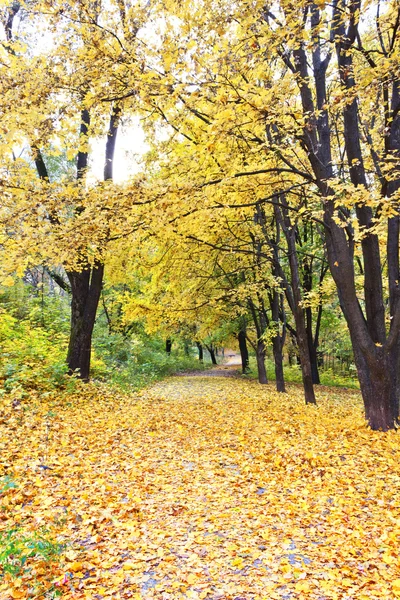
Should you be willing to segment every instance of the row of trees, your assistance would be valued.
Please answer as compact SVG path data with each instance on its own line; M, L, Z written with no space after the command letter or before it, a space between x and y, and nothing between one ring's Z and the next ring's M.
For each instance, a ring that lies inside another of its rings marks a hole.
M190 2L137 3L89 1L50 3L37 1L7 3L3 11L4 37L1 52L3 111L1 126L2 193L1 232L4 273L22 272L29 264L63 265L72 297L71 337L68 355L69 368L89 377L91 337L106 265L111 283L125 283L131 292L121 295L126 319L146 314L151 327L184 322L196 339L199 323L238 321L243 348L246 323L252 322L260 381L265 381L264 360L266 343L272 344L278 390L284 391L282 355L286 335L296 339L301 366L306 402L315 403L313 384L318 382L318 347L324 302L332 300L332 279L349 332L367 419L373 429L389 430L397 425L400 390L400 331L399 194L400 108L398 36L400 9L397 2L348 0L263 3L203 2L194 7ZM140 113L150 146L140 175L120 186L112 183L113 156L119 126ZM104 183L89 184L89 141L101 137L105 140ZM76 174L52 177L50 159L60 155L75 156Z

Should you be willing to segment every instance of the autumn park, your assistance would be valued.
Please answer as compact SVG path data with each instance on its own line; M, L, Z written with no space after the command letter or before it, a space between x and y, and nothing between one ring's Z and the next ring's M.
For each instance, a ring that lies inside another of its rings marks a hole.
M0 600L302 600L395 600L400 597L400 167L400 0L0 0Z

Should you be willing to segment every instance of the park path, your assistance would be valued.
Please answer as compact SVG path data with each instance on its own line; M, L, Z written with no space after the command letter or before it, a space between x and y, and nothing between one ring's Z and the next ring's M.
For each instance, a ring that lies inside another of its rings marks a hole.
M227 350L225 352L225 357L221 364L217 365L203 371L191 371L181 374L182 376L195 377L239 377L241 374L241 357L233 351Z
M29 559L25 577L10 581L0 575L0 600L55 597L54 590L63 591L63 600L355 600L393 600L400 597L400 565L397 559L400 534L400 469L398 436L368 431L362 418L359 392L320 390L318 407L306 406L299 388L289 386L289 394L278 395L270 384L265 386L241 378L209 376L206 371L199 376L170 377L136 394L125 394L103 386L86 385L74 396L33 396L17 407L5 405L0 423L1 463L9 479L4 479L0 530L15 530L16 522L27 537L37 534L49 535L65 546L53 566ZM37 589L39 585L49 585L47 594Z

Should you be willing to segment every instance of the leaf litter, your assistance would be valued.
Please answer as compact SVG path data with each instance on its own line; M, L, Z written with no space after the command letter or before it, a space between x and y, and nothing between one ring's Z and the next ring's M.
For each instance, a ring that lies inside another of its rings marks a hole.
M1 414L0 531L5 532L17 527L26 533L42 530L63 550L56 561L46 563L41 556L27 559L22 575L16 578L0 569L0 599L25 598L94 598L245 600L310 598L315 600L400 598L400 567L398 553L400 533L400 477L398 433L371 432L364 423L359 392L321 387L317 407L305 406L300 387L291 385L288 394L276 394L271 385L261 386L254 382L225 378L173 377L137 395L124 395L90 383L74 396L43 398L32 394L16 411L8 400L2 399Z

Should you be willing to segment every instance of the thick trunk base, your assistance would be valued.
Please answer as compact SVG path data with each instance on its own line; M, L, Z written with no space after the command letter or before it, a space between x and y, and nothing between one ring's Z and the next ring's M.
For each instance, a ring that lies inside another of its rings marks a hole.
M397 373L392 371L389 365L381 365L382 369L365 370L361 373L359 372L360 387L364 403L365 415L368 424L372 430L379 431L386 431L397 428L398 424L398 411L397 382Z
M92 268L87 268L79 272L67 272L68 278L70 282L72 295L71 304L71 324L69 344L67 358L68 371L70 375L77 374L79 378L85 381L89 381L92 337L102 285L104 270L104 266L100 264Z

